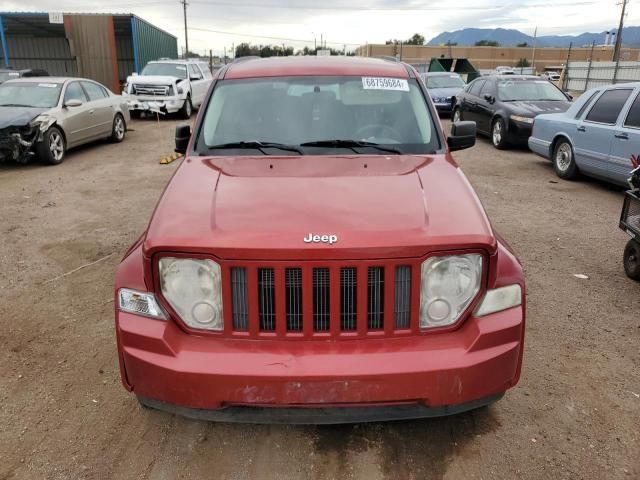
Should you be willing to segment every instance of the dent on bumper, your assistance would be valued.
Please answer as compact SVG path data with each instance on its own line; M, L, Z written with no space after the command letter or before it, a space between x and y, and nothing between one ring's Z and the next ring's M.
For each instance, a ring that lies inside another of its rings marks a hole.
M117 332L123 382L127 388L147 401L205 410L244 406L261 407L360 407L409 405L432 408L457 406L499 395L517 383L520 375L524 321L524 310L519 307L478 319L470 318L457 330L449 333L401 338L334 341L283 341L217 339L186 334L173 323L158 321L117 312Z

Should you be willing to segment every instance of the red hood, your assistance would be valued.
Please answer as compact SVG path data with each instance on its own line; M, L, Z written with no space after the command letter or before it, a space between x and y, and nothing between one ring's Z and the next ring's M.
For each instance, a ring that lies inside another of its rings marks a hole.
M409 257L422 255L428 251L474 247L484 248L491 252L495 249L495 238L482 206L460 169L442 155L438 156L248 157L195 157L186 159L174 176L160 200L149 227L144 245L145 253L149 256L160 251L181 251L213 254L221 258L275 260ZM306 243L302 240L310 234L338 236L337 244Z

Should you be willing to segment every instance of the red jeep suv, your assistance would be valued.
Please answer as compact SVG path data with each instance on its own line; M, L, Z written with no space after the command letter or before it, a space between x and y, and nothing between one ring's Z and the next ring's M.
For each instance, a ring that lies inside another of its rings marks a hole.
M461 412L493 403L520 380L525 327L523 269L506 243L494 232L477 196L449 153L475 144L475 123L454 122L450 136L445 135L423 83L410 65L377 59L300 57L237 62L219 71L193 129L180 125L176 131L176 151L187 154L163 193L146 231L128 252L117 270L115 319L122 383L143 405L201 419L263 423L334 423L429 417Z

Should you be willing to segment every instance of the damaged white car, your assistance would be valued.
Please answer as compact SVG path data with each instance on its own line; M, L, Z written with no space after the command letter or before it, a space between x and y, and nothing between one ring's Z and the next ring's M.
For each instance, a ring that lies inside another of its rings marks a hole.
M134 74L128 78L122 95L128 99L131 111L136 115L140 112L177 113L183 118L187 119L191 117L194 108L198 108L202 104L212 81L212 75L208 63L195 60L161 60L148 63L139 75Z
M50 164L58 164L62 162L68 149L96 140L109 139L114 142L121 142L125 137L128 122L130 118L127 102L120 95L116 95L97 82L86 79L49 77L11 80L0 85L0 162L14 161L20 163L27 163L34 157L38 157L44 162Z

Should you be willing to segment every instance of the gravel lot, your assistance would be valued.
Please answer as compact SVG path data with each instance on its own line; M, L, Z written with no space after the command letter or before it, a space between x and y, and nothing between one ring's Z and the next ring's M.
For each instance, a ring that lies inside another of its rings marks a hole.
M63 165L57 167L0 165L0 346L0 479L175 479L179 478L270 479L407 479L446 478L615 479L640 477L640 285L625 278L621 261L626 237L617 227L623 192L594 181L566 182L558 180L549 163L522 150L498 152L482 139L475 148L455 155L482 199L497 230L509 240L525 265L528 284L528 322L522 382L493 407L449 418L386 424L327 427L253 426L202 423L143 409L120 385L113 327L112 278L120 257L145 227L156 201L177 165L159 166L159 157L172 151L174 121L133 121L127 140L119 145L94 145L71 152ZM63 276L85 264L101 260L94 265ZM577 279L572 274L587 274L588 280Z

